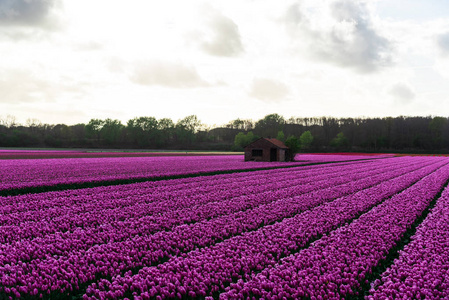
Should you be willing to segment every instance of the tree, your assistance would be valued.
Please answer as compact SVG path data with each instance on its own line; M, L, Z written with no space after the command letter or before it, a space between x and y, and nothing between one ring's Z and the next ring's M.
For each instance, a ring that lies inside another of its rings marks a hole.
M429 122L429 127L431 134L433 146L434 149L441 149L443 146L443 129L446 125L447 119L442 117L435 117Z
M196 136L195 135L199 130L201 126L201 122L199 120L196 115L190 115L178 121L175 127L176 131L176 134L177 142L182 145L188 145L192 144L195 140Z
M118 144L119 140L122 130L124 127L121 122L122 121L109 119L104 119L103 125L100 131L102 137L108 146L109 145Z
M338 133L336 138L335 138L331 141L330 145L337 148L338 149L346 148L347 147L349 143L343 132L339 132L341 133Z
M291 156L290 160L293 161L294 161L295 155L299 152L300 148L300 143L298 139L295 136L291 135L286 139L285 144L290 150Z
M260 135L264 137L272 137L276 136L279 131L283 130L284 125L285 121L283 117L277 114L271 114L267 115L262 119L256 122L255 129L256 134Z
M235 137L234 142L235 146L242 148L246 147L248 145L258 139L259 137L255 135L251 132L249 132L246 134L242 132L239 132Z
M181 128L192 133L196 133L200 129L202 125L201 122L196 115L190 115L178 121L178 122L176 125L176 127Z
M173 140L174 136L175 125L173 121L169 118L163 118L158 120L158 129L161 135L160 144L160 146L165 146L167 145Z
M158 142L159 136L158 125L158 121L153 117L138 117L132 119L127 122L127 126L128 134L130 138L134 145L139 145L137 146L142 147L155 146Z
M97 142L99 142L101 137L101 130L104 125L105 122L103 120L99 119L91 119L87 125L85 127L87 135L90 138L96 138Z
M12 128L18 125L17 121L15 116L11 115L8 114L6 117L2 118L0 118L0 125L2 125L8 128Z
M301 150L305 151L309 149L314 139L310 131L304 131L306 132L302 133L299 139L300 141L300 146Z
M276 138L277 139L283 142L285 142L285 136L283 131L279 131Z

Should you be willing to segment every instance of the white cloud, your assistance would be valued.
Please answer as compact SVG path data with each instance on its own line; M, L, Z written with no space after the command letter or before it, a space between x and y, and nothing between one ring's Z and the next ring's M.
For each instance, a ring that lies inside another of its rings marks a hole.
M266 102L277 102L283 99L288 95L289 91L288 87L284 84L278 81L266 78L255 78L252 82L251 88L249 94L250 96Z
M55 91L53 86L48 82L29 72L29 70L7 70L0 73L0 103L26 103L43 101L54 101Z
M214 1L212 5L204 0L169 0L162 2L131 0L126 2L102 0L0 0L0 113L15 115L22 120L36 116L44 122L64 122L73 108L86 113L71 117L70 122L87 122L86 118L117 118L125 121L145 111L160 117L182 118L189 114L197 114L203 122L220 124L236 118L258 118L275 111L285 115L383 116L390 114L435 114L447 108L449 68L448 18L444 20L440 5L437 19L413 17L423 9L430 10L433 4L419 0L291 0L285 3L273 0ZM400 8L411 1L415 4L412 15ZM56 30L49 30L56 19L60 21ZM32 113L40 108L38 116ZM60 117L51 112L61 112ZM433 3L441 0L428 0Z
M131 76L131 80L136 83L143 85L157 85L175 88L191 88L208 86L208 83L201 78L196 69L192 66L190 66L180 63L156 61L150 61L137 64Z

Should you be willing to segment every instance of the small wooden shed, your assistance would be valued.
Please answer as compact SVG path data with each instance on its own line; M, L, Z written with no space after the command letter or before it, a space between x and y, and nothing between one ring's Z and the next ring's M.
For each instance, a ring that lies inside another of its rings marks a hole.
M271 138L260 138L248 145L244 148L245 152L245 161L266 161L264 162L278 161L282 162L291 160L289 148L281 141L277 139Z

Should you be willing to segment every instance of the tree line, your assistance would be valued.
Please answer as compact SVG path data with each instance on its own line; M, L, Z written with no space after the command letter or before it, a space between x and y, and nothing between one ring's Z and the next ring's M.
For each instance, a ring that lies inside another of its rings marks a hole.
M287 119L277 114L270 114L257 121L236 119L224 125L211 128L201 123L196 115L188 116L175 122L168 118L157 119L153 117L135 117L124 124L118 119L92 119L86 124L81 123L73 125L58 124L54 125L41 123L37 120L27 120L26 124L18 124L13 117L0 118L0 147L44 147L87 148L162 149L230 150L241 151L244 144L258 137L278 138L291 145L296 145L299 150L314 152L348 151L369 152L389 152L444 153L449 151L449 119L445 117L413 117L359 118L310 117L294 117ZM308 137L304 137L305 132Z

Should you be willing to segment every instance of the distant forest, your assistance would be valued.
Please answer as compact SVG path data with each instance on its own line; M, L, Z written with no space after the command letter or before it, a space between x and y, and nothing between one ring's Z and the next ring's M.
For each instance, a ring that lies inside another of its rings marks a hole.
M285 119L277 114L270 114L257 121L237 119L217 128L208 128L194 115L188 116L175 123L169 118L157 119L153 117L137 117L123 124L118 120L108 119L92 119L86 124L67 125L61 124L54 125L44 124L36 120L28 120L25 125L17 124L14 117L9 116L0 120L0 147L112 148L130 149L217 150L225 150L242 151L242 145L237 142L236 136L240 133L253 137L277 137L283 140L293 136L299 139L304 132L309 131L314 139L307 148L307 152L330 152L339 151L372 152L447 153L449 149L449 119L445 117L409 117L363 118L305 117Z

